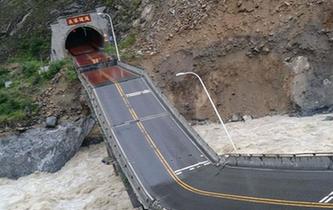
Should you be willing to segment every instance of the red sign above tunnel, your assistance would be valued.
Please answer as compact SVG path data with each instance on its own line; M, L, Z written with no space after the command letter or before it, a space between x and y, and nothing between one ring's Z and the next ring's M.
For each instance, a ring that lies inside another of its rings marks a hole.
M84 23L91 22L91 18L90 15L82 15L84 16L71 17L66 19L67 23L69 26L74 25L80 24Z

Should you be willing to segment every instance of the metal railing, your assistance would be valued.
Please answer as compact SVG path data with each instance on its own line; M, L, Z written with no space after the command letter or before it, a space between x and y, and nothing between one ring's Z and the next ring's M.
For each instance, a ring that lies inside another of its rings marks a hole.
M91 107L94 112L97 119L104 134L105 140L112 152L113 157L117 162L122 171L125 175L128 181L131 185L133 190L141 204L147 209L155 209L159 210L159 206L155 200L147 191L139 179L131 165L126 155L121 149L120 144L116 142L116 137L113 132L112 127L108 124L102 109L94 92L94 88L89 84L86 81L82 76L79 69L77 69L78 77L86 91L90 100Z

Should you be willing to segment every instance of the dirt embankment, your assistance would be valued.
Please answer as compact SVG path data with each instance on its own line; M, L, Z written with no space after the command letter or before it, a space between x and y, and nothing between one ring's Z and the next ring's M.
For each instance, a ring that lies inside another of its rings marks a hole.
M333 2L328 0L241 0L237 1L223 0L155 1L151 0L137 1L134 5L118 0L107 8L115 17L115 26L120 35L129 32L137 35L137 44L133 48L137 55L144 55L133 62L144 67L181 113L189 119L216 119L198 81L192 77L176 78L175 73L182 71L194 71L202 77L219 109L225 118L231 118L233 114L248 115L259 117L271 114L289 113L297 111L307 114L322 110L329 110L333 103L333 18ZM41 108L39 114L43 116L56 115L65 120L84 114L85 105L81 106L80 99L81 91L78 83L68 87L61 81L36 98ZM54 4L45 15L49 18L36 19L34 15L39 10L34 10L22 24L23 28L17 30L14 19L6 31L1 33L1 48L5 55L11 39L17 42L15 35L21 35L27 26L31 31L30 22L41 24L34 28L46 28L45 25L63 13L68 14L86 11L96 6L107 5L109 1L102 2L92 1L87 5L72 0L63 10ZM36 7L29 6L18 13L24 18L25 11ZM0 4L14 6L6 1L2 1ZM33 121L42 123L38 117ZM43 3L37 8L43 8Z
M333 10L333 2L322 0L283 1L263 0L259 1L245 0L235 1L225 0L223 1L195 1L179 2L173 1L161 2L151 10L150 21L144 24L141 30L143 35L138 45L146 56L139 63L147 69L157 83L180 111L189 119L202 119L215 116L197 80L191 77L176 78L175 73L182 71L194 71L202 77L224 117L230 118L233 114L248 115L259 117L270 114L285 113L300 111L305 114L311 113L319 110L328 110L333 104L332 78L333 50L333 26L332 22Z

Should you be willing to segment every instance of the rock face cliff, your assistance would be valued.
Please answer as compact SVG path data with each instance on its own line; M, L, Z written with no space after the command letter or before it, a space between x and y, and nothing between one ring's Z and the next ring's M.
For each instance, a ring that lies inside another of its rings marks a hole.
M29 130L21 134L9 136L10 137L0 138L0 177L17 178L33 173L37 171L42 172L55 172L62 168L68 160L70 160L76 153L79 149L85 137L89 134L95 123L94 119L89 117L81 120L75 124L68 123L60 125L56 129L38 128Z

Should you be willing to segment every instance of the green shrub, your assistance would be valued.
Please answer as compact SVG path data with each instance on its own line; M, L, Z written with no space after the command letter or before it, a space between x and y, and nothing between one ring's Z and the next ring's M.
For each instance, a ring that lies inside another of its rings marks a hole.
M106 53L112 55L116 54L116 51L115 46L109 43L107 43L105 47L106 48L104 48Z
M0 91L0 113L3 114L9 114L14 111L18 110L23 109L27 106L30 106L31 101L25 97L16 90L13 90L8 89Z
M66 61L65 69L64 70L65 72L65 76L67 80L71 82L77 80L77 76L75 68L72 62L73 61L68 60L69 61Z
M1 66L0 67L0 78L1 78L8 75L9 74L9 70Z
M26 83L31 84L28 86L34 87L32 86L37 86L43 83L44 79L45 78L41 76L39 72L40 69L43 65L43 63L39 61L35 60L29 60L31 61L27 61L22 64L22 75L15 75L13 78L13 80L19 81L21 84Z
M28 112L34 112L35 108L35 107L30 97L23 95L19 89L12 88L10 89L2 89L0 92L0 123L11 123L15 121L26 119L31 113Z
M25 78L29 78L33 76L38 74L38 72L42 65L42 63L38 61L34 60L29 60L31 61L24 62L22 65L22 71L23 75Z
M8 115L1 115L0 113L0 126L4 126L4 124L13 124L13 123L27 119L27 115L23 112L21 111L18 111L14 112Z
M5 83L9 78L9 70L3 67L0 67L0 89L3 88L4 88L5 84Z
M131 34L127 36L127 37L120 41L119 45L119 50L125 50L130 47L134 45L136 41L136 36L135 34ZM107 43L105 47L105 51L107 54L114 55L116 54L116 50L114 44L108 43ZM124 59L129 59L133 58L133 54L130 54L126 52L122 52L121 55Z
M34 76L29 78L28 81L29 86L32 88L34 88L38 87L42 84L44 84L43 82L45 81L42 75L38 74L34 75Z
M45 56L43 55L49 54L50 45L49 43L49 39L36 32L36 33L29 36L25 38L22 38L19 42L18 50L19 54L18 56L25 60L29 59L39 59L43 57Z
M112 7L114 2L112 1L114 0L105 0L105 5L108 7Z
M120 43L118 43L119 50L123 50L128 48L135 44L136 40L136 36L135 34L131 34L129 35L120 41ZM115 48L114 43L107 43L105 47L105 51L108 53L116 53L116 49Z
M135 34L132 34L128 35L125 39L121 40L121 41L119 45L120 49L125 49L130 47L135 44L136 40L136 36Z
M50 63L48 71L43 73L43 78L47 79L48 80L52 79L63 67L66 63L64 60L59 60L61 61L57 61Z

